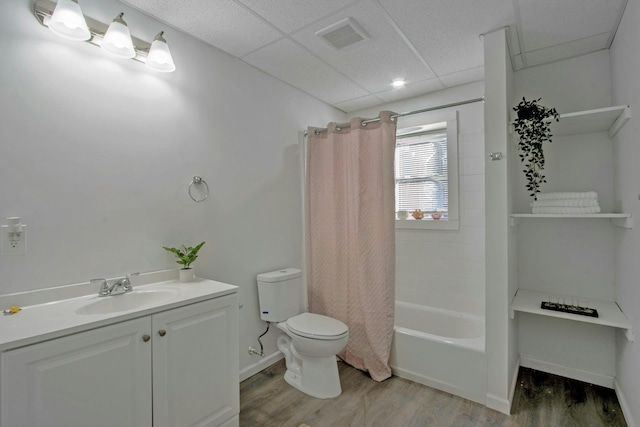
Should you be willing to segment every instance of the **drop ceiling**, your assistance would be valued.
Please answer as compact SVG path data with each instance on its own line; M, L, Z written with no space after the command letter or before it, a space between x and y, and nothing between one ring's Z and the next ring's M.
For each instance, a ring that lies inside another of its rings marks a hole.
M482 34L508 26L508 42L512 65L517 70L610 48L627 0L180 0L121 0L126 3L172 26L222 50L336 108L348 112L484 79ZM340 49L334 48L316 33L350 17L368 38ZM391 88L391 81L403 78L407 83L404 88Z

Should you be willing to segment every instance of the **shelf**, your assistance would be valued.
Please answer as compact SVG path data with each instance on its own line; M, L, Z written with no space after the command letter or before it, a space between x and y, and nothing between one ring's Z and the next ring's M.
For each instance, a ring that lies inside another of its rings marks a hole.
M607 131L610 138L614 137L617 133L626 123L631 117L631 111L629 106L625 105L560 114L560 122L551 121L551 133L555 136L559 136L586 133ZM511 125L509 132L512 133L513 129Z
M633 228L633 220L631 214L623 213L610 213L588 214L523 214L510 214L510 225L515 226L519 224L520 218L531 219L543 219L547 218L554 219L610 219L612 224L616 226L629 229Z
M629 341L634 341L634 336L631 324L619 307L615 302L611 302L599 300L591 300L574 296L560 295L519 289L516 294L511 304L510 316L513 320L516 311L588 323L618 328L625 330L625 335ZM598 318L548 310L540 309L541 301L548 301L551 297L551 301L564 300L568 303L576 302L580 305L596 309L599 314Z

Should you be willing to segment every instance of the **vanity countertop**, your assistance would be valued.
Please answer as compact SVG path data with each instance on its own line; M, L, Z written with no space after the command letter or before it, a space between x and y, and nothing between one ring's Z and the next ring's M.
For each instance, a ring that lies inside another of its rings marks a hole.
M23 310L13 315L0 315L0 352L8 349L15 348L131 319L214 298L236 293L238 288L232 285L207 279L197 278L192 282L180 283L177 279L177 270L167 270L159 272L147 273L132 281L134 288L132 293L120 295L99 297L94 286L90 287L87 283L9 295L0 296L0 309L7 309L12 305L20 306ZM116 305L125 300L115 300L135 293L143 295L136 295L136 308L114 311L108 311L109 299ZM156 301L152 298L145 300L146 296L158 291L163 296ZM98 307L95 313L87 308Z

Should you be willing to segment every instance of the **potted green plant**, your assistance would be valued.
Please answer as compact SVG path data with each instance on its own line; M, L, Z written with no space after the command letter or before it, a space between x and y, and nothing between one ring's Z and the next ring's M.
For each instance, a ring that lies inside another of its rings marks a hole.
M179 271L180 282L189 282L194 280L195 276L193 269L191 265L198 257L198 252L205 243L204 241L194 247L187 247L183 244L180 248L166 247L162 248L174 254L177 259L177 263L182 266Z
M513 109L517 114L517 118L514 122L514 130L519 135L518 147L520 160L526 165L523 171L527 180L526 187L532 197L537 201L537 193L539 193L541 184L546 182L546 177L542 174L545 164L545 159L543 149L543 142L552 142L552 136L550 126L551 120L559 121L559 115L555 108L548 108L539 104L540 98L528 101L523 97L521 102Z

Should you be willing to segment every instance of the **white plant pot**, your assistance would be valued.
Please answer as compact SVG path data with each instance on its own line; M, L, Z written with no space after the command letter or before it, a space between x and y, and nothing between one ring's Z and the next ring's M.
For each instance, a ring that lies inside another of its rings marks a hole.
M179 269L179 281L182 283L192 282L195 278L195 273L193 268L181 268L183 269Z

